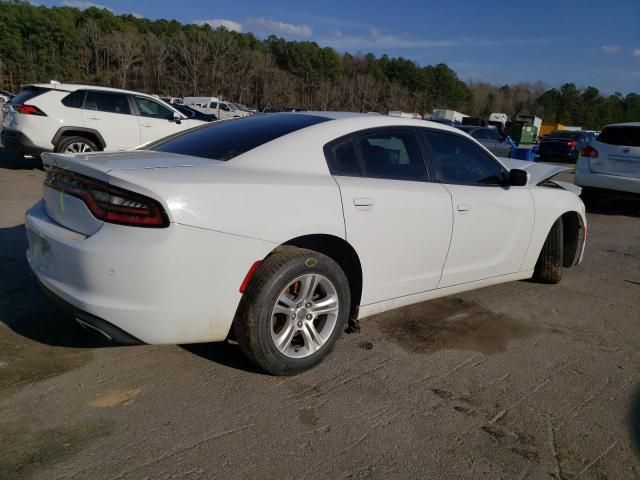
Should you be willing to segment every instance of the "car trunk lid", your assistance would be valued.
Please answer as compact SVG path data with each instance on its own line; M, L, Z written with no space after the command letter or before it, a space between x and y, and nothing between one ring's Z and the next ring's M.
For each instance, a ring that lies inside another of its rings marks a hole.
M71 155L48 153L42 154L43 164L47 170L48 178L57 171L61 170L84 176L112 186L112 180L117 180L112 174L118 171L131 170L149 170L154 169L194 167L216 163L216 161L208 159L175 154L147 151L131 151L127 152L104 153L100 152L76 155ZM45 183L43 194L46 211L51 218L61 225L72 230L85 235L91 235L97 232L104 222L93 215L83 200L51 187ZM158 198L155 194L138 185L130 185L128 189L162 204L162 199Z

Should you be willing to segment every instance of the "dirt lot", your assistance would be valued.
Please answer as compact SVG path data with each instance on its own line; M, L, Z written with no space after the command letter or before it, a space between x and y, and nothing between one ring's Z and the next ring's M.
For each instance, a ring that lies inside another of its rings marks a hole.
M76 479L171 478L470 478L506 479L571 478L623 479L640 477L633 427L640 428L640 206L604 199L590 205L588 247L583 265L568 271L557 287L517 281L403 309L363 321L361 333L343 336L332 356L317 369L293 378L274 378L253 370L233 345L109 347L85 332L43 297L30 277L25 260L24 211L39 198L43 173L35 163L0 155L0 478Z

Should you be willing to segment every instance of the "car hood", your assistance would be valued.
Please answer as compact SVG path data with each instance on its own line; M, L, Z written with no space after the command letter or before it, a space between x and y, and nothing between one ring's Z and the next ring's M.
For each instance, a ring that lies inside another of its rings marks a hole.
M508 169L519 169L528 172L529 176L527 186L535 186L546 182L559 173L570 170L570 168L565 166L553 165L501 157L499 159ZM553 184L568 191L580 195L582 188L571 183L557 180L552 180Z
M564 171L570 170L565 166L552 165L509 158L500 157L499 160L509 169L518 169L523 170L529 173L528 185L537 185Z

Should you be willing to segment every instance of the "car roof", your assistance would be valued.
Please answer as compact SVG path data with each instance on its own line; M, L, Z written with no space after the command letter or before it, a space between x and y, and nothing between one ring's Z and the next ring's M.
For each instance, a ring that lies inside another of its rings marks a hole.
M72 92L78 90L95 90L129 94L142 95L153 98L157 98L147 94L140 92L122 89L92 85L76 84L52 83L44 83L40 84L27 84L22 86L23 88L30 87L42 88L46 89Z
M604 128L611 127L621 127L625 126L630 127L640 127L640 122L626 122L622 123L619 123L606 125Z

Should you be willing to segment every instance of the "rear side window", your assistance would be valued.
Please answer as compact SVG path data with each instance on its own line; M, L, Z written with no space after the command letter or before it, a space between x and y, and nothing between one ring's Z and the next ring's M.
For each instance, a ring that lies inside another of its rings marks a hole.
M86 91L80 90L71 93L62 99L62 104L67 107L74 108L82 108L84 101Z
M301 129L330 120L329 118L318 116L295 114L276 114L272 115L258 115L211 124L174 135L147 146L148 150L188 155L226 161L280 137Z
M614 145L636 147L640 147L640 126L613 126L609 127L605 127L597 138L598 142Z
M130 109L127 96L125 94L110 92L95 91L91 90L87 92L84 108L88 110L94 110L111 113L130 114Z
M361 175L362 173L358 157L356 152L354 143L351 137L325 146L325 154L328 164L330 172L337 175Z
M358 137L358 143L362 157L365 175L393 179L422 180L427 179L426 168L415 136L412 131L404 130L382 131L369 134Z
M500 165L475 144L459 135L450 134L421 129L421 134L430 148L430 158L436 173L437 178L441 183L480 185L501 185L504 180L504 173Z
M23 104L28 101L49 90L45 89L36 87L27 87L22 91L11 99L8 103L14 105L18 105Z
M486 129L488 130L485 130L487 138L490 140L495 141L502 141L502 136L495 131L490 129Z

